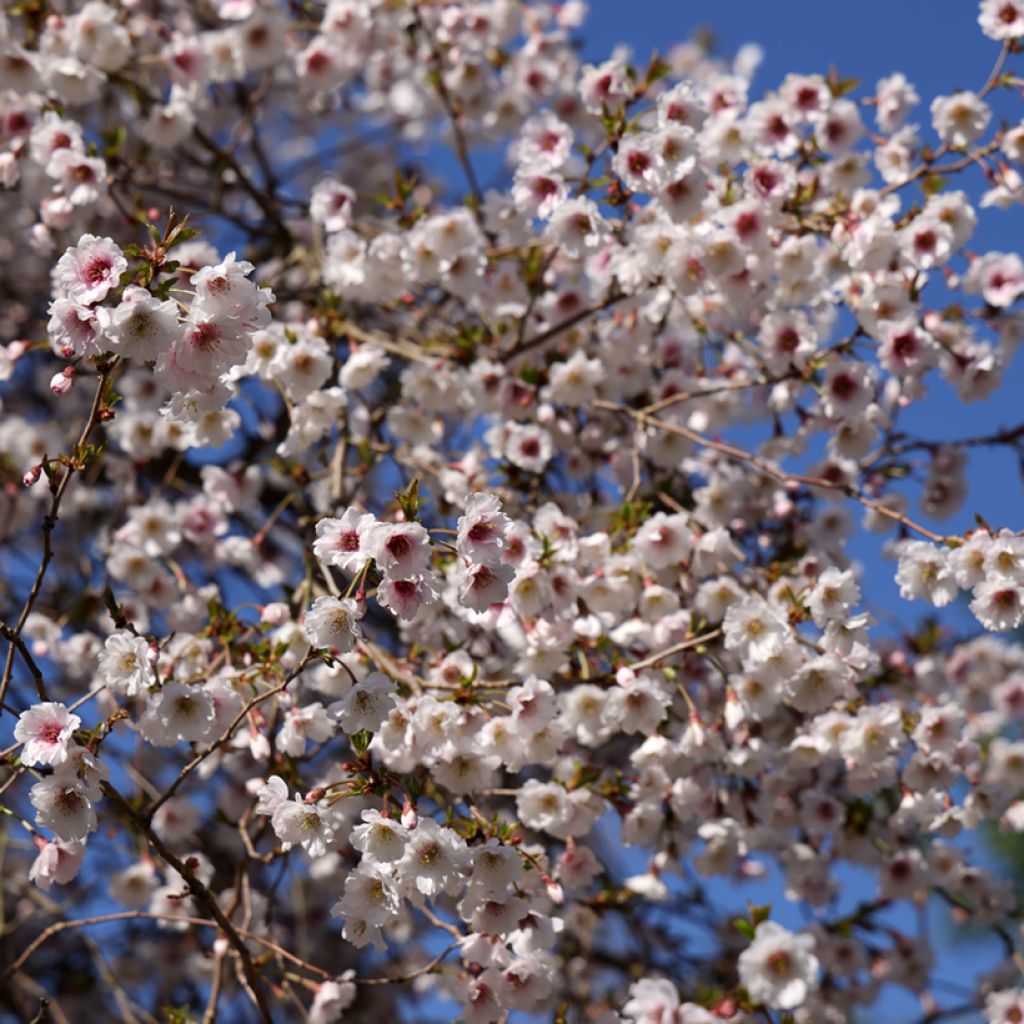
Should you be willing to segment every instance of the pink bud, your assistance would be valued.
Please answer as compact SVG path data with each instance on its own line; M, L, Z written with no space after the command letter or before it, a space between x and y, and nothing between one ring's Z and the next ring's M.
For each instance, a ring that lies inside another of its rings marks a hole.
M556 904L562 904L564 901L564 891L562 885L556 881L545 875L542 879L546 889L549 898Z
M411 801L407 800L403 806L401 817L401 824L406 828L411 830L415 828L418 822L418 815L415 807Z
M37 464L25 472L22 479L23 485L26 487L31 487L37 482L40 477L42 469L41 464Z
M59 397L68 393L71 389L73 385L73 381L74 367L68 366L63 370L54 375L51 379L49 385L51 391L54 395Z
M279 626L284 624L290 619L290 614L287 605L282 602L273 602L263 607L261 611L261 621L272 626Z

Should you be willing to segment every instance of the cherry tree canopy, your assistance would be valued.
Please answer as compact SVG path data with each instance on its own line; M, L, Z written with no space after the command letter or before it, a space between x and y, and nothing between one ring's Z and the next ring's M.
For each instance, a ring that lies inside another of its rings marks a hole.
M951 533L948 520L969 503L964 470L975 450L993 448L1024 462L1024 424L979 433L971 416L1000 385L1023 335L1024 262L1016 252L971 248L976 225L1024 199L1024 128L1020 108L1024 0L983 0L977 29L991 40L991 69L950 69L950 93L924 98L898 70L876 83L796 72L755 92L756 48L722 59L689 42L642 61L581 59L585 4L505 0L24 1L0 19L0 543L1 1014L4 1020L226 1022L531 1019L579 1024L844 1024L875 1006L885 985L917 996L921 1020L1023 1021L1021 910L1013 882L978 857L984 832L1024 833L1024 649L1024 549L1018 489L998 521ZM999 951L982 977L940 975L925 911L938 903ZM870 613L849 542L866 536L901 593L897 629ZM907 428L908 409L940 401L956 441L938 442ZM744 884L780 878L772 903L743 903Z

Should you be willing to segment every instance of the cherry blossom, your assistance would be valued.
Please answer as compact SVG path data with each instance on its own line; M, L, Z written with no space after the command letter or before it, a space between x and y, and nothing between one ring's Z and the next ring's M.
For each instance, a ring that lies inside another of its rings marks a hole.
M1013 512L1024 433L1005 396L1018 384L1024 271L1005 213L1024 200L1020 59L1024 3L982 0L971 16L991 66L945 68L935 96L894 68L875 83L813 66L768 81L758 46L718 55L696 36L649 58L625 45L594 58L585 3L344 0L299 5L247 0L110 4L70 0L44 16L27 4L0 18L0 203L6 211L0 320L0 552L5 580L0 682L5 924L13 957L0 981L15 1016L126 1016L274 1021L456 1016L483 1024L519 1018L689 1024L848 1020L887 1015L896 989L921 1002L916 1019L1021 1020L1021 909L1012 881L983 845L1024 833L1024 655L1024 539ZM997 463L1006 500L978 508L978 473ZM960 931L977 946L950 970L941 936Z

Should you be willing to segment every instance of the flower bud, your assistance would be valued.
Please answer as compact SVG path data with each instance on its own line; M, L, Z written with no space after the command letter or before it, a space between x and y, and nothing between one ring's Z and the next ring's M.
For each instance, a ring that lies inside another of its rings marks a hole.
M282 602L273 602L263 607L261 611L261 621L272 626L279 626L284 624L290 619L290 615L287 605Z
M542 878L542 880L547 892L548 897L557 905L563 904L565 897L562 885L545 874Z
M411 830L415 828L418 822L418 815L415 806L410 800L406 800L403 806L401 817L401 824L406 828Z
M9 151L0 155L0 183L5 188L14 188L18 181L20 170L20 166L15 155Z
M58 397L65 395L71 390L74 382L74 367L69 365L52 377L49 384L50 389L53 394Z
M22 478L22 482L25 487L31 487L37 482L41 474L42 469L41 464L37 464L26 471Z

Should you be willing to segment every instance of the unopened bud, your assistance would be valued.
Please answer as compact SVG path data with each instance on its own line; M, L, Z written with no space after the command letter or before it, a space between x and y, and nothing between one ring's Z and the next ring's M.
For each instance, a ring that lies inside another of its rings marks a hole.
M69 365L52 377L49 384L50 390L54 395L59 397L68 393L72 388L74 381L74 367Z
M39 479L41 474L42 468L41 464L37 464L26 471L22 478L22 482L25 487L32 487Z
M403 806L401 817L401 824L406 828L411 830L415 828L418 822L418 815L415 807L411 801L406 800Z
M314 804L324 797L326 790L324 787L320 786L321 787L316 787L309 791L304 798L304 802L308 804Z
M724 1019L732 1017L736 1014L738 1007L738 1003L735 998L727 996L713 1006L712 1011L714 1016Z
M549 898L556 904L562 904L564 901L564 891L562 885L545 874L542 878L544 884Z
M289 620L290 616L288 607L284 602L273 602L263 607L261 611L261 621L272 626L278 626L283 625Z

